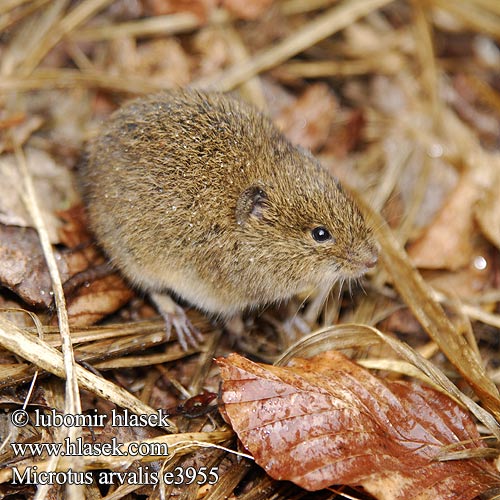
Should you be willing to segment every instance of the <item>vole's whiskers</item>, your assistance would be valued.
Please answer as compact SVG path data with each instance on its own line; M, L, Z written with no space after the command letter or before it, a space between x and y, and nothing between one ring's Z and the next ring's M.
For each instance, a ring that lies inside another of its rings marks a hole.
M333 283L328 292L325 296L325 300L323 302L321 309L322 312L323 310L323 324L325 324L326 314L326 313L328 309L328 303L332 289L333 289L334 284Z
M324 313L324 320L326 320L326 313L328 309L328 303L332 294L332 292L335 286L338 282L339 281L334 281L336 282L333 282L329 288L329 289L325 296L321 309ZM324 321L326 327L326 321Z
M310 299L312 294L313 294L314 289L311 289L309 292L302 301L299 306L295 314L296 316L298 313Z
M368 295L366 289L365 289L363 280L361 278L357 278L356 280L356 284L362 291L364 295Z
M341 301L341 297L344 286L346 279L347 278L341 277L339 283L338 291L338 295L337 300L339 304Z
M311 290L305 297L301 302L295 312L291 319L292 322L295 322L298 316L299 312L304 306L307 301L308 301L312 294L313 290Z
M355 279L349 279L348 281L348 285L349 295L351 300L353 299L353 295L352 284Z

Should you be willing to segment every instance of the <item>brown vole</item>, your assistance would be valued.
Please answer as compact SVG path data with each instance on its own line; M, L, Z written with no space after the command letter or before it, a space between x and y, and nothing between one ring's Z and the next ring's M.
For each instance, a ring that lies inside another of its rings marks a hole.
M377 251L371 233L358 209L336 180L309 154L293 146L264 115L249 105L223 94L184 90L161 93L130 102L114 113L87 149L87 160L81 171L91 228L116 267L138 287L151 293L167 318L172 317L182 344L194 341L180 311L159 296L170 291L202 310L227 318L241 311L286 299L304 290L323 285L331 286L338 278L357 278L377 263Z

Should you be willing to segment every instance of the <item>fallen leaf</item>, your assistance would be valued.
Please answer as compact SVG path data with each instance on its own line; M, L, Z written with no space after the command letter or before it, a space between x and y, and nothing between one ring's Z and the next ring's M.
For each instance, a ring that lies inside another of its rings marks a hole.
M418 338L419 335L423 335L423 331L421 326L412 314L410 310L406 308L396 310L386 318L380 325L384 331L402 333L405 335L410 335L414 338Z
M34 186L37 194L37 201L41 208L43 218L47 228L52 243L59 243L58 236L58 229L60 222L55 212L66 207L77 199L76 193L71 175L67 168L58 164L45 152L31 148L25 148L27 167L33 177ZM0 157L0 175L2 179L0 186L0 223L25 227L32 227L33 225L22 197L22 191L23 181L14 155L7 155Z
M92 237L88 230L84 208L80 203L65 211L57 213L64 223L60 229L60 240L71 250L62 254L68 268L69 276L74 282L70 288L66 282L65 287L69 320L71 326L85 326L93 324L116 311L131 300L134 294L131 288L118 274L107 271L103 273L97 270L104 261L103 256L92 242Z
M492 183L485 191L475 208L475 216L481 230L485 237L500 250L500 195L500 157L497 155L491 156L492 164L495 158L496 168L495 176Z
M499 125L500 127L499 117L492 106L481 103L479 87L486 85L475 77L470 77L460 72L453 80L451 86L449 87L446 95L449 102L455 109L462 120L470 125L473 130L477 133L484 143L488 144L497 147Z
M191 71L192 61L180 42L174 38L169 38L164 40L155 40L139 45L136 50L135 58L136 64L134 68L121 68L125 71L133 71L138 75L149 75L147 80L169 87L178 87L187 85L191 79Z
M437 270L423 270L421 274L425 280L433 289L442 291L446 294L462 299L473 302L477 301L479 297L487 291L495 287L494 274L492 271L495 267L495 258L494 251L484 245L482 251L478 251L473 257L469 265L459 270L453 272Z
M209 25L201 29L193 36L193 48L196 52L197 58L196 64L197 70L197 77L202 78L210 75L214 75L217 71L221 71L224 66L230 61L230 51L232 50L226 36L220 28Z
M342 118L339 122L334 124L328 141L325 147L326 151L333 154L337 157L343 158L357 146L361 138L361 133L365 123L365 119L361 110L357 109L349 110L343 112Z
M31 306L48 308L53 302L52 284L37 232L33 229L0 224L0 284L12 291ZM84 326L92 324L121 308L134 296L134 292L120 276L108 273L104 276L94 277L91 283L83 280L84 285L68 291L65 287L69 320L72 326ZM57 248L53 249L58 267L63 283L79 274L99 265L103 259L96 247L89 244L89 234L85 231L83 213L80 205L67 211L58 213L65 222L61 229L61 241L72 244L73 249L67 250Z
M40 116L36 115L27 117L23 114L17 114L1 120L0 121L0 132L3 129L9 129L10 134L0 134L0 152L8 151L10 152L14 149L14 145L23 145L32 134L32 133L40 128L44 121Z
M278 367L254 363L236 354L218 360L223 381L222 396L225 417L258 463L275 479L289 480L310 491L318 490L334 484L362 486L380 499L442 499L469 500L492 487L500 485L500 477L491 463L485 460L460 460L444 462L435 461L444 446L454 444L460 449L484 448L472 419L466 412L448 397L432 389L414 383L382 381L338 352L331 351L307 360L296 358L292 366Z
M275 121L278 126L292 143L296 144L313 151L319 149L326 141L329 135L332 122L338 106L336 97L326 84L317 83L308 87L306 91L302 93L300 97L289 106L282 111Z
M158 84L167 88L184 86L190 81L192 60L179 41L174 38L160 39L137 44L133 38L123 37L112 42L103 66L111 73L119 75L142 78L146 74L149 82Z
M404 169L398 183L404 205L400 215L404 220L406 212L405 208L416 202L418 206L413 209L417 211L414 217L414 226L411 241L421 236L426 229L430 227L457 186L461 177L460 173L455 170L451 164L442 158L431 158L428 173L424 164L425 149L419 147L411 156L408 161L408 168ZM420 201L415 199L415 186L418 186L422 176L428 176L428 180ZM435 148L439 150L439 144Z
M89 244L93 238L91 234L88 230L88 222L86 218L86 213L83 204L76 204L66 210L57 212L57 214L62 223L59 229L59 239L61 243L68 248L74 248L81 245Z
M481 195L481 191L474 179L473 175L464 174L431 224L420 238L409 246L408 253L417 267L428 269L444 269L455 270L469 264L474 253L474 235L475 231L473 217L473 207Z
M0 285L4 286L15 293L30 305L48 307L52 301L52 285L40 244L37 232L31 228L23 228L15 226L6 226L0 223ZM59 255L56 251L56 257L61 268L63 267ZM62 270L63 279L67 277L67 273Z
M79 288L75 296L70 296L67 303L68 314L71 326L86 326L94 324L110 314L118 310L130 301L134 294L131 289L119 275L115 274L111 274L103 278L98 279Z

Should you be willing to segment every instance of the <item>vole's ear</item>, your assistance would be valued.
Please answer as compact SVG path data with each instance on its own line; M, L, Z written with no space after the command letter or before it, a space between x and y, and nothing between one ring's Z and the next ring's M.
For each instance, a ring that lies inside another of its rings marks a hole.
M238 224L243 225L251 217L261 219L265 208L266 201L268 197L265 191L259 185L252 185L247 188L241 193L237 202L235 213L237 222Z

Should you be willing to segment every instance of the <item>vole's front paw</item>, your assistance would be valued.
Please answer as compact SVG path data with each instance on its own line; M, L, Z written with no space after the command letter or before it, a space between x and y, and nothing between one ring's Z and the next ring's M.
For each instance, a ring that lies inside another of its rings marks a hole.
M191 347L198 347L199 343L204 339L199 330L192 324L182 307L177 304L168 294L151 293L151 299L155 304L159 312L165 321L167 340L170 338L172 327L176 331L178 340L183 350L186 351Z

